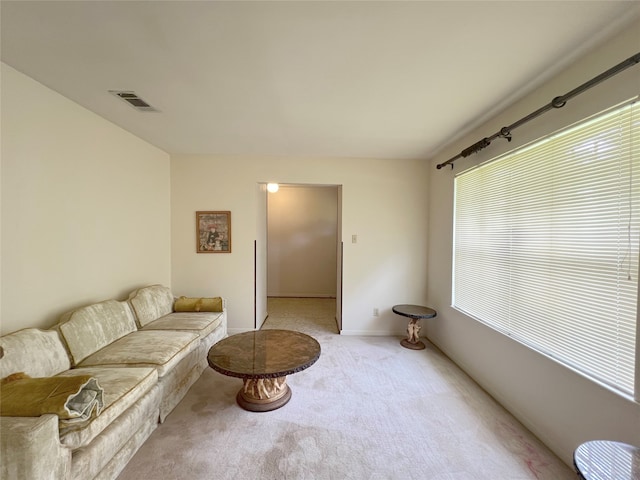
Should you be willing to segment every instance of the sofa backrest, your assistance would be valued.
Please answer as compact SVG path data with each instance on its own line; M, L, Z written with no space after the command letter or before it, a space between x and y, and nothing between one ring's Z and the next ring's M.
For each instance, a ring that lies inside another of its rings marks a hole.
M139 325L141 327L163 316L170 314L173 310L174 298L171 290L167 287L160 285L154 285L138 289L131 293L129 297L129 302L134 312Z
M28 328L0 337L0 346L2 350L2 358L0 358L0 378L4 378L14 373L23 372L32 377L47 377L55 375L70 368L70 359L58 332L54 330L42 330L34 328Z
M77 365L85 358L137 329L134 317L127 302L114 300L109 300L77 309L64 315L58 325L58 329L70 352L73 365Z

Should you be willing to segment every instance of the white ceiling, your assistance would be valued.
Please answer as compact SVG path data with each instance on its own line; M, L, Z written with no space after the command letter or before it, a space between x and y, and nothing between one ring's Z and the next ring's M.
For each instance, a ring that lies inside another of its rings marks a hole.
M4 62L169 153L188 153L311 157L425 158L541 83L546 78L639 16L639 1L355 1L68 1L1 1L1 57ZM139 112L107 92L113 90L132 90L159 110L158 114Z

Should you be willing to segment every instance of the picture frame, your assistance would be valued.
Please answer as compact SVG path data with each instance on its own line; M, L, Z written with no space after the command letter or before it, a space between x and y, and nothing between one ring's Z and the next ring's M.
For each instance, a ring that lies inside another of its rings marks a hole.
M231 211L196 211L196 243L197 253L231 253Z

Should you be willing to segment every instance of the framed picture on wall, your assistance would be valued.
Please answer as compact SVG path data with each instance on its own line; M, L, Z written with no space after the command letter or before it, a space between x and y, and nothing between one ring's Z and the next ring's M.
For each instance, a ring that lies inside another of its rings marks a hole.
M196 211L196 229L197 253L231 253L231 211Z

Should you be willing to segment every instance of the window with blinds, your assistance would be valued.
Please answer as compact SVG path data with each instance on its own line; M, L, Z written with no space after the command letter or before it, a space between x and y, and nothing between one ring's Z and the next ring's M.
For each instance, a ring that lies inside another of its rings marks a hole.
M453 306L466 314L543 353L595 380L627 394L634 395L639 262L640 198L640 107L635 103L619 106L458 175L455 180L454 256L453 273Z

